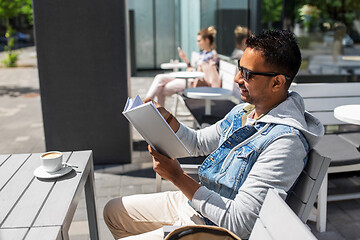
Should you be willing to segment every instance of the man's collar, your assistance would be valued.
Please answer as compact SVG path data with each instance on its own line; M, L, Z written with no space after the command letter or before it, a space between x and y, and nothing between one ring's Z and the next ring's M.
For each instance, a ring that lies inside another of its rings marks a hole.
M255 108L255 106L251 104L248 105L243 108L244 111L248 113L254 110Z
M247 116L255 109L255 105L250 104L246 106L243 109L245 113L243 116L243 120L246 119ZM265 114L261 114L256 120L258 120L267 114L266 112Z

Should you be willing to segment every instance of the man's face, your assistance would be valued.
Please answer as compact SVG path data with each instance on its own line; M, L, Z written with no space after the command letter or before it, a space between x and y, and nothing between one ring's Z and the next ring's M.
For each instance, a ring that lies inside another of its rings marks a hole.
M242 76L241 72L239 71L234 80L239 85L241 94L241 100L248 103L261 106L265 104L274 97L272 89L274 82L272 76L268 76L254 75L250 74L249 79L246 83L245 79ZM274 72L274 69L272 69L267 65L265 63L264 58L259 51L247 47L240 61L240 66L254 72Z
M209 44L209 39L204 39L199 35L197 35L197 45L199 46L200 50L203 50L207 48Z

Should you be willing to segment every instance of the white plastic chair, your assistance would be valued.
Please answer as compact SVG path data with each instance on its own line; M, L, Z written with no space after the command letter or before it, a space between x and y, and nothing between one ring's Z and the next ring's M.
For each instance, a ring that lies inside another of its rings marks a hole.
M290 240L288 239L297 240L313 240L317 239L311 232L308 226L304 224L294 212L290 208L283 199L279 196L278 192L273 189L269 189L261 209L257 220L250 236L249 240Z
M317 239L311 232L309 227L301 221L285 202L279 195L277 191L273 189L269 189L253 229L248 240L315 240ZM165 236L181 226L164 226L163 228ZM185 237L189 230L184 234L179 233L179 236L184 235ZM195 234L193 238L186 237L186 239L195 239ZM208 232L205 225L203 231ZM180 240L181 238L175 238Z

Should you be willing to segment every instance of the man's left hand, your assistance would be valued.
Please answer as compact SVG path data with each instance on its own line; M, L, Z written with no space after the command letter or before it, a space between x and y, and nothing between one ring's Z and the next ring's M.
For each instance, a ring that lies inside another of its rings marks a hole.
M182 175L184 174L184 172L181 167L180 164L177 159L172 159L164 155L163 155L156 151L149 145L148 148L149 152L152 156L153 163L153 167L154 171L158 173L161 177L169 181L173 182Z
M183 192L186 197L191 201L197 189L201 187L201 185L184 172L179 163L177 159L171 159L159 153L149 146L148 147L149 152L152 156L153 162L153 169L163 178L170 181Z

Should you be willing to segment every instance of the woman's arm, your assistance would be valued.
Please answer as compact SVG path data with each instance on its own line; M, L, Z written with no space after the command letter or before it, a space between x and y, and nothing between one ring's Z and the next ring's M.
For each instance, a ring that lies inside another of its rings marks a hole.
M189 66L187 67L191 67L191 64L185 52L179 47L178 48L178 52L180 59L181 59Z

